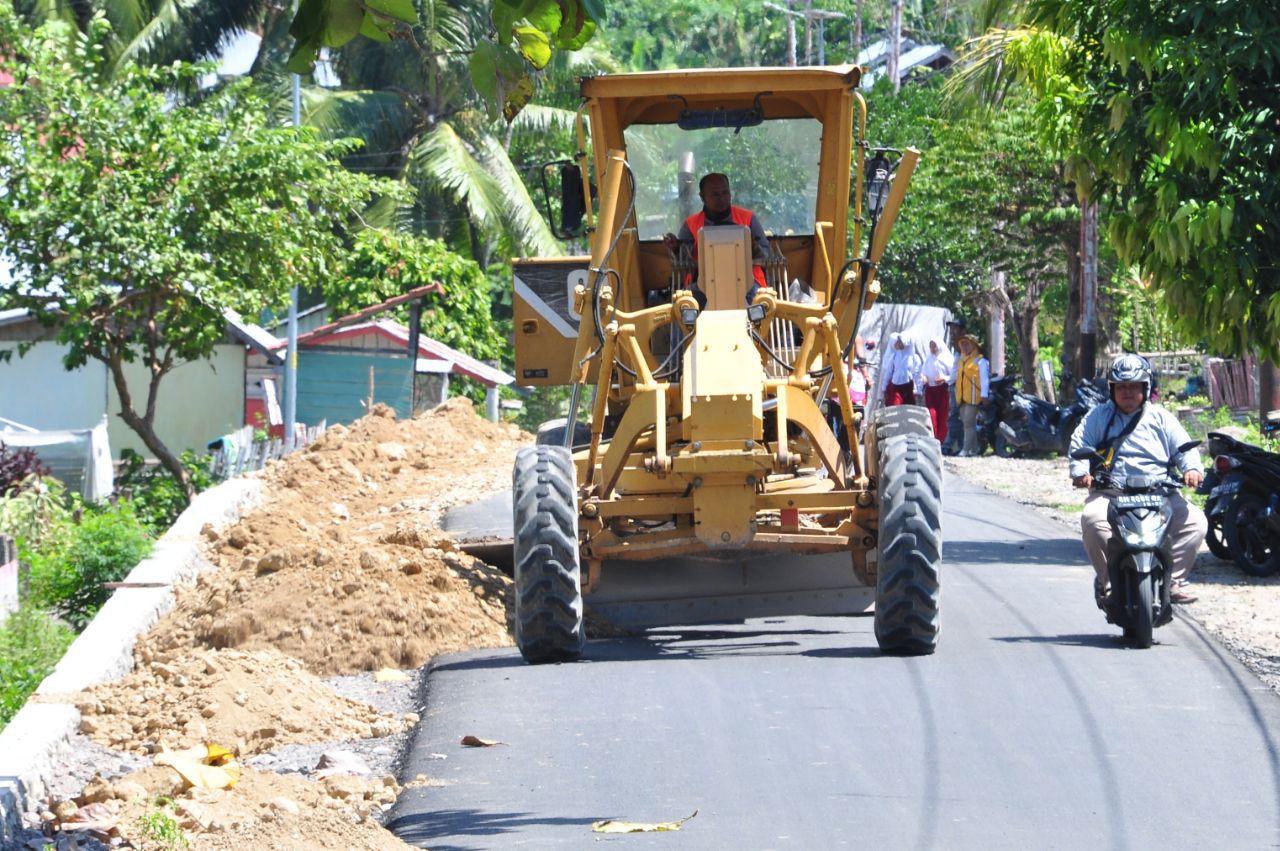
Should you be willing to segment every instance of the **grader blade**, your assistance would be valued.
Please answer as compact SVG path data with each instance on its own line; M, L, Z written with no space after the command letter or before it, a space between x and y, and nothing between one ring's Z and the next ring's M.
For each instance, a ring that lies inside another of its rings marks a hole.
M734 622L750 618L798 615L847 615L868 612L874 603L875 589L859 582L853 573L849 553L797 554L777 552L757 553L746 552L731 560L676 557L645 561L604 561L599 586L585 597L588 608L616 626L630 628Z

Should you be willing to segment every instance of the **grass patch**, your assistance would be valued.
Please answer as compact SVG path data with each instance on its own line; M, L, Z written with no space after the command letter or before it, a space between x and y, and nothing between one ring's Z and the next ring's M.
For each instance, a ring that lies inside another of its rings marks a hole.
M27 698L53 669L58 661L74 639L75 634L71 629L36 606L24 604L0 626L0 729L4 728L23 706Z
M1070 502L1072 503L1063 503L1055 505L1055 509L1063 513L1074 514L1083 512L1083 503Z

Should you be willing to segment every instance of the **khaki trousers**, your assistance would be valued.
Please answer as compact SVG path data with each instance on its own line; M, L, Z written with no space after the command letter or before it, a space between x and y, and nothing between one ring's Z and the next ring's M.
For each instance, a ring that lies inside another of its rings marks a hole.
M962 452L967 455L975 455L979 454L977 431L977 420L980 408L977 404L960 404L960 413L963 429L963 441Z
M1173 494L1171 502L1173 512L1168 534L1172 543L1172 578L1175 583L1183 581L1191 571L1199 547L1207 532L1207 519L1201 510L1187 502L1180 494ZM1100 587L1108 587L1107 553L1113 537L1111 526L1107 518L1110 494L1100 491L1091 491L1085 502L1081 520L1082 535L1085 549L1096 573ZM1114 542L1118 548L1120 544L1118 539Z

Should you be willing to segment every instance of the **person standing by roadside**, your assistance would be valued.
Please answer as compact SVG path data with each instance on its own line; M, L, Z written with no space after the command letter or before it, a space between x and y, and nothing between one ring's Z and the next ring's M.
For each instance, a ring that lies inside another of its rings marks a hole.
M952 371L949 383L949 409L946 426L946 437L943 443L942 450L944 455L956 455L961 451L963 438L963 429L958 402L956 396L956 372L954 367L959 358L959 340L965 330L965 319L957 317L946 323L948 335L949 352L952 357Z
M921 380L922 359L906 336L898 331L890 335L890 349L884 354L880 367L880 378L883 404L887 407L904 404L912 405L916 403L916 389Z
M948 434L948 420L952 390L950 386L954 364L952 355L948 347L939 336L930 339L922 368L922 376L924 387L924 402L929 411L935 437L941 443L946 441Z
M967 334L959 339L961 358L956 370L956 393L964 434L963 447L959 455L966 457L973 457L982 454L978 446L977 431L977 420L980 407L986 406L989 394L990 367L976 338Z

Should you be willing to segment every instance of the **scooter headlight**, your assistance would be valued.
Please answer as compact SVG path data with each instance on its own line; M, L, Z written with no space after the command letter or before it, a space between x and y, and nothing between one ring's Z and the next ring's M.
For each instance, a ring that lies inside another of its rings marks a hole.
M1153 549L1159 545L1162 532L1168 522L1171 515L1171 509L1164 505L1159 512L1148 512L1136 523L1132 525L1122 525L1119 530L1121 539L1126 546L1132 548Z

